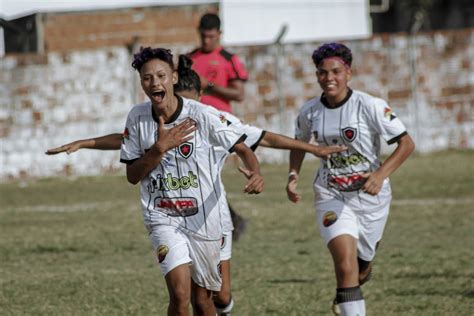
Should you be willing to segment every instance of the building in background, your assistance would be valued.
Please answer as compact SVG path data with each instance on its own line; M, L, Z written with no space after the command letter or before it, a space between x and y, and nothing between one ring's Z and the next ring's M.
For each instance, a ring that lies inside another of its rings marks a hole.
M207 11L218 12L223 8L215 1L183 1L173 5L156 5L161 1L143 1L143 6L64 11L47 10L29 11L11 18L5 16L0 20L4 33L6 54L0 61L0 179L63 174L93 174L121 168L117 153L84 151L68 155L48 157L43 154L46 149L77 139L121 131L130 106L143 98L137 87L136 74L130 69L131 53L141 45L169 47L177 53L188 52L199 43L196 28L201 15ZM474 31L471 18L453 19L467 24L432 29L438 23L430 22L440 9L435 5L418 10L417 20L401 3L413 4L417 1L393 1L375 0L370 2L373 30L366 28L356 36L336 36L353 50L355 76L350 86L387 99L411 130L416 130L419 137L418 150L429 151L451 148L474 148L474 77ZM302 103L320 93L314 74L310 53L325 39L282 40L279 44L268 42L260 44L226 46L242 57L249 71L246 99L235 111L238 116L261 127L291 136L293 132L293 119ZM471 13L474 5L461 0L453 1L432 0L433 4L443 3L442 9L447 16ZM275 156L274 152L260 150L256 153L266 161L281 161L283 156ZM360 0L323 0L352 6ZM394 26L393 19L402 21L405 11L407 23ZM333 23L328 15L327 25Z

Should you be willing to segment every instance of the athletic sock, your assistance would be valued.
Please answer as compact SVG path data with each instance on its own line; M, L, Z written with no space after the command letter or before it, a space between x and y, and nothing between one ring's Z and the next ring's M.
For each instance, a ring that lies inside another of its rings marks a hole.
M232 297L228 305L214 304L216 308L217 314L219 316L224 316L230 315L231 312L234 305L234 302Z
M362 292L359 286L355 287L347 288L337 288L336 299L339 307L341 311L341 316L365 316L365 302L362 295Z

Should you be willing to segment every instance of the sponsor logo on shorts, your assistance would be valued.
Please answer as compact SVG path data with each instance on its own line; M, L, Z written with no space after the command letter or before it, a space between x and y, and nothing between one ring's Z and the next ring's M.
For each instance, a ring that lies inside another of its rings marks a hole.
M186 142L179 145L178 150L179 154L184 158L186 159L190 157L192 155L193 149L193 143L187 142Z
M338 219L336 213L332 211L329 211L325 213L323 219L323 223L324 227L328 227L335 223L337 220Z
M161 263L165 260L167 253L168 255L169 249L166 245L165 245L160 245L157 250L157 256L159 263Z
M357 134L357 129L351 127L347 127L343 129L342 132L344 139L350 142L351 142L356 138Z
M196 198L192 197L181 197L169 198L159 197L155 199L155 208L169 216L178 217L183 217L195 215L198 211L198 204Z
M365 183L367 179L366 177L362 176L362 174L354 173L356 174L344 175L329 175L328 180L328 185L340 191L344 191L348 192L353 191L360 190Z

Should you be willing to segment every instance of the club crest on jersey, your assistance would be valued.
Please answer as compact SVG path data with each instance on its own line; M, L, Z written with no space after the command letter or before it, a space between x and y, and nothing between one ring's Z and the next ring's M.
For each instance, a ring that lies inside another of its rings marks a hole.
M323 223L324 227L328 227L335 223L336 222L338 218L335 212L331 211L329 211L325 213L323 219Z
M385 118L389 119L391 121L396 118L396 115L395 115L390 107L386 107L385 109L384 107L384 114Z
M169 249L166 245L165 245L160 245L157 249L157 256L159 263L161 263L165 260L167 253L168 255Z
M192 155L193 149L193 143L187 142L186 142L179 145L178 150L179 154L184 158L186 159L190 157Z
M344 139L350 142L351 142L356 138L357 134L357 129L351 127L347 127L343 129L342 132Z

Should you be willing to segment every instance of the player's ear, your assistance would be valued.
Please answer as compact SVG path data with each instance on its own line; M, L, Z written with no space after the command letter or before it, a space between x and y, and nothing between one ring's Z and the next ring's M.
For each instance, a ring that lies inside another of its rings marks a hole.
M347 75L346 76L348 82L352 77L352 71L350 67L347 71Z
M179 77L177 71L174 71L172 75L172 81L173 85L177 84Z

